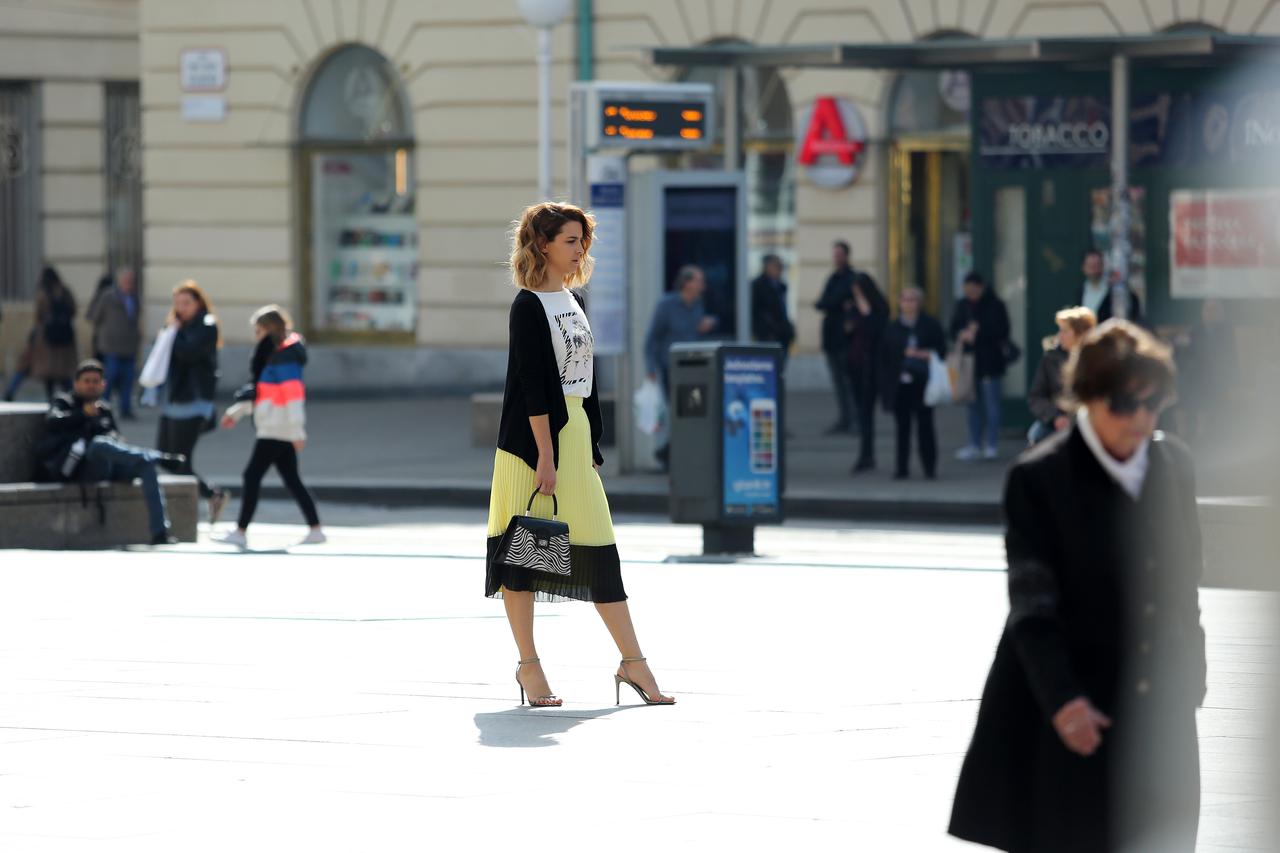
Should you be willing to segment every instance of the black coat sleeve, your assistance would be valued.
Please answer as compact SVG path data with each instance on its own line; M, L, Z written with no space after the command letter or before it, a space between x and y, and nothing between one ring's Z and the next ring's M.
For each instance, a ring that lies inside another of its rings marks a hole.
M547 342L541 339L547 335L545 315L541 306L536 300L530 301L518 299L513 302L510 312L509 329L511 341L511 358L514 362L522 397L529 417L549 414L549 403L546 391L545 372L548 368L544 351Z
M826 314L837 313L844 313L844 303L852 298L849 282L843 277L833 273L827 280L821 297L815 304L816 309Z
M1027 397L1029 409L1036 420L1045 423L1051 423L1061 412L1057 405L1055 397L1054 384L1051 378L1051 371L1057 369L1052 356L1047 352L1040 362Z
M1073 671L1068 644L1060 614L1060 574L1052 555L1054 551L1049 524L1050 516L1043 492L1035 488L1025 466L1017 465L1010 470L1005 489L1004 510L1007 519L1006 544L1010 606L1007 631L1041 711L1048 721L1066 703L1084 694Z
M171 364L186 366L216 361L217 353L218 329L216 323L207 317L201 321L182 325L175 335L171 359Z
M1202 539L1196 495L1196 481L1193 464L1188 451L1182 449L1176 455L1177 460L1180 507L1186 541L1185 556L1188 568L1181 582L1178 599L1180 613L1190 645L1188 652L1191 667L1190 684L1198 705L1202 705L1207 689L1207 665L1205 633L1201 621L1201 611L1198 599L1198 589L1203 573L1203 558Z

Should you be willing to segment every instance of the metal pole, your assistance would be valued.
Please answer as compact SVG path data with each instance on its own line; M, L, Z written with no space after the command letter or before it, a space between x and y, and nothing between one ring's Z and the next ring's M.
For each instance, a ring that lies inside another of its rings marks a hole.
M550 111L551 89L551 63L552 27L538 27L538 59L539 82L538 116L539 200L547 200L551 198L551 120Z
M741 152L740 81L739 69L735 66L729 66L722 71L724 99L724 137L723 144L724 170L736 170L740 168Z
M1122 319L1127 318L1129 303L1128 283L1132 248L1129 239L1131 228L1131 213L1128 182L1129 118L1130 106L1130 71L1128 57L1120 53L1112 57L1111 68L1112 100L1111 107L1112 120L1111 141L1112 210L1109 226L1111 244L1109 261L1111 286L1110 296L1113 316Z

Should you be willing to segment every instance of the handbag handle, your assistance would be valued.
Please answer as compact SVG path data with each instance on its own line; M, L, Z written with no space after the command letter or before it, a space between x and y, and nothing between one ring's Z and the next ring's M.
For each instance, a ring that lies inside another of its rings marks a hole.
M539 493L539 489L535 488L526 506L526 516L531 514L532 503ZM558 519L558 501L555 494L552 492L553 506L553 519Z

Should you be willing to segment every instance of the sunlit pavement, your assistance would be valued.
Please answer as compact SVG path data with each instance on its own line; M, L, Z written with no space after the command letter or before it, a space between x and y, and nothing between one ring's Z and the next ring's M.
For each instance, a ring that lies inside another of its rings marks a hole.
M727 564L664 562L699 550L698 529L618 519L625 579L646 654L677 707L642 708L633 693L614 706L615 651L590 605L540 606L539 649L555 690L567 700L560 710L519 708L513 676L516 656L500 603L482 598L483 526L472 514L345 508L327 546L288 548L306 532L299 524L255 524L249 554L207 542L158 551L72 553L0 552L0 757L0 851L645 850L941 851L975 849L943 835L955 779L1007 604L998 530L792 526L758 533L759 560ZM1266 674L1276 652L1273 597L1247 591L1205 590L1201 599L1210 640L1211 692L1200 716L1205 789L1201 851L1263 849ZM265 514L276 522L294 517L292 506L271 505Z

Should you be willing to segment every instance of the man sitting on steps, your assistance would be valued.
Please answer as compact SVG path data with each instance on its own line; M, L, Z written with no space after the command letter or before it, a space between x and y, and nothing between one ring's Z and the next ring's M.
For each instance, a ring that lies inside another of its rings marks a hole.
M57 395L51 403L46 419L44 436L37 442L36 453L43 474L56 481L102 481L131 482L136 478L140 479L148 514L152 546L177 542L170 534L164 499L158 480L156 463L160 461L184 462L184 458L126 444L119 433L110 404L102 399L105 386L104 365L91 359L80 363L76 370L73 393Z

